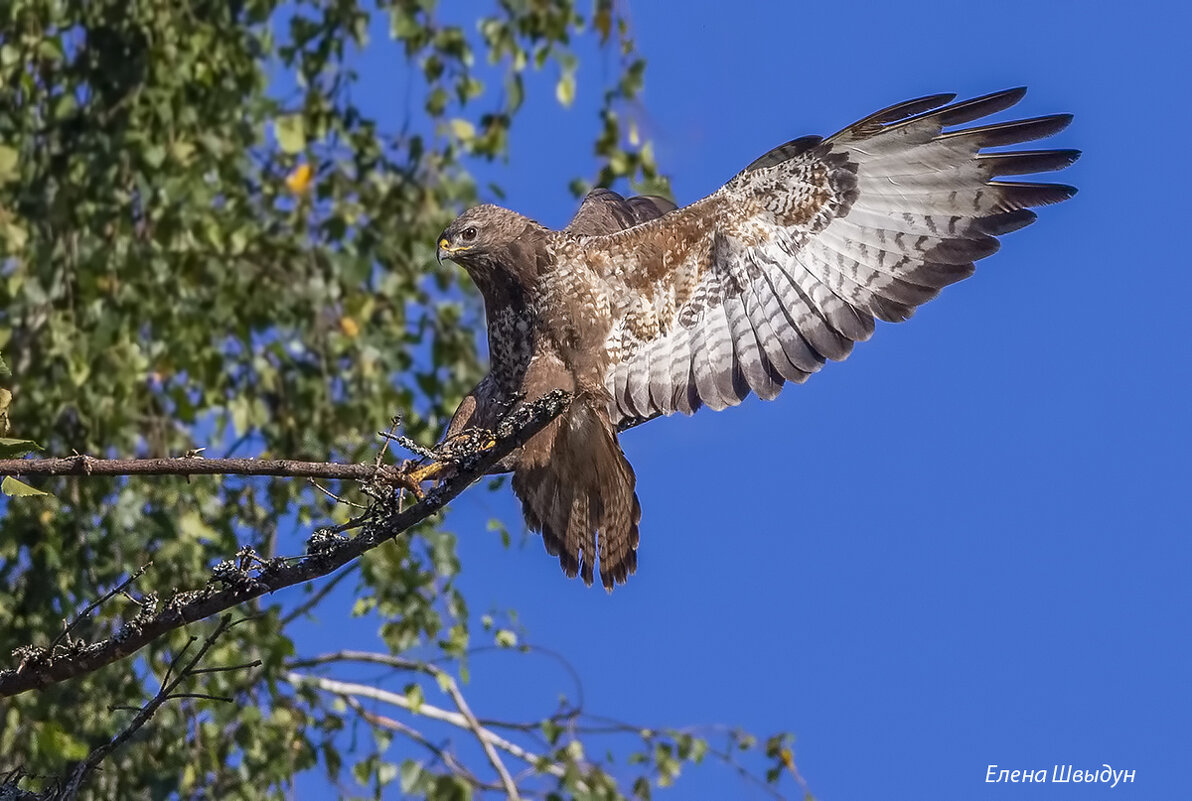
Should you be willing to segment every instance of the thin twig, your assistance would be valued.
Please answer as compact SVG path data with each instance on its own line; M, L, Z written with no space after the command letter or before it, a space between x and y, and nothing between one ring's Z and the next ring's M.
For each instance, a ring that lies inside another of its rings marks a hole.
M391 420L391 425L387 433L383 432L379 432L382 442L381 446L378 450L375 462L376 467L380 467L384 456L401 423L401 419L400 415L395 415Z
M258 659L250 662L235 665L201 668L197 668L191 671L192 675L227 672L236 671L255 667L259 667L263 664L262 660Z
M125 592L153 563L147 562L127 577L124 581L84 608L62 631L51 644L49 649L51 653L69 634L81 621L102 604L119 594L128 594Z
M171 693L166 700L183 699L190 698L208 700L228 703L232 703L235 699L231 697L213 695L211 694L197 693Z
M328 498L338 504L342 504L356 509L363 510L367 508L366 506L346 499L332 492L320 484L312 478L308 479L310 484L322 493Z

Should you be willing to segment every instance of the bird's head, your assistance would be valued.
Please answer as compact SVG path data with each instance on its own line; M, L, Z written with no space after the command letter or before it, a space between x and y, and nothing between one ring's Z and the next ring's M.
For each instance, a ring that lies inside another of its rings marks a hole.
M492 270L505 261L506 251L531 227L537 227L531 221L519 214L497 206L485 204L474 207L464 212L443 231L437 241L437 257L440 262L444 259L452 260L469 270Z

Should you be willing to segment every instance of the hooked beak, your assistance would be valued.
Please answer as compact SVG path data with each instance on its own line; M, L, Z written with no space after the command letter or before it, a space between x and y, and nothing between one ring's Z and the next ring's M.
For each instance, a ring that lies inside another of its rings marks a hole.
M437 246L436 256L440 265L444 258L451 259L454 254L468 249L468 247L463 245L453 246L445 235L440 235Z

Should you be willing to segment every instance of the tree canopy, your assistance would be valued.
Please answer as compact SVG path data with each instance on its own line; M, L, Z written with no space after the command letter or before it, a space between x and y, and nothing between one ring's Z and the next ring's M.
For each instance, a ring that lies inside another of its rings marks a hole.
M477 16L454 20L433 0L362 3L355 0L12 0L0 7L0 355L0 427L50 454L135 457L252 455L316 461L369 462L391 417L400 412L405 433L430 442L481 372L476 340L480 307L458 269L433 259L435 236L460 208L477 200L476 164L505 157L525 94L547 86L565 106L576 94L576 42L592 40L615 60L593 128L598 169L574 184L661 183L649 150L629 144L620 112L641 91L644 63L613 0L491 3ZM468 650L478 645L519 646L501 623L472 615L456 584L455 538L432 518L305 591L252 602L230 624L213 619L161 638L128 660L0 702L0 781L33 793L57 791L68 767L110 743L185 662L199 655L194 670L259 662L259 667L189 673L188 693L153 708L151 720L109 753L80 789L84 798L282 796L300 771L317 768L347 794L381 796L393 784L406 794L451 800L487 790L580 797L646 796L710 753L736 769L738 751L760 751L773 779L793 765L784 735L764 742L733 730L715 741L690 733L613 726L631 762L612 764L585 751L584 710L565 708L552 718L481 725L465 701ZM7 499L0 522L0 653L57 643L68 619L70 642L98 641L176 590L202 586L215 566L249 545L265 558L276 556L287 533L345 519L352 511L299 479L109 478L74 476L32 482L49 497ZM356 583L356 612L377 620L377 653L308 654L291 627L343 579ZM403 124L384 125L356 99L358 54L381 45L402 80ZM352 662L385 666L410 676L400 695L330 677L326 669ZM424 731L437 724L472 734L471 746L451 751ZM378 702L413 712L401 721L373 711ZM495 748L516 765L516 776L504 776ZM126 592L110 593L151 562ZM347 482L343 494L367 501Z

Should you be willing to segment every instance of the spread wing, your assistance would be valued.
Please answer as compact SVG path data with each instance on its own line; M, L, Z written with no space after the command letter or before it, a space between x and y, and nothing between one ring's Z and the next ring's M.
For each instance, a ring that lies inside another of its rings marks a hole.
M615 400L614 419L623 428L641 419L681 411L689 414L704 405L719 409L740 403L751 391L766 399L776 397L785 381L803 382L829 359L840 360L874 332L875 320L903 321L945 286L973 274L973 263L998 249L997 236L1025 226L1036 218L1030 208L1068 199L1076 190L1060 184L1001 181L998 177L1061 169L1080 155L1072 149L983 153L982 149L1027 142L1062 131L1072 116L1059 115L945 131L1013 106L1026 91L1015 89L949 105L955 95L938 95L910 101L877 112L825 140L813 136L794 140L760 157L711 196L653 221L585 242L587 261L608 282L614 322L606 344L612 366L606 383Z

